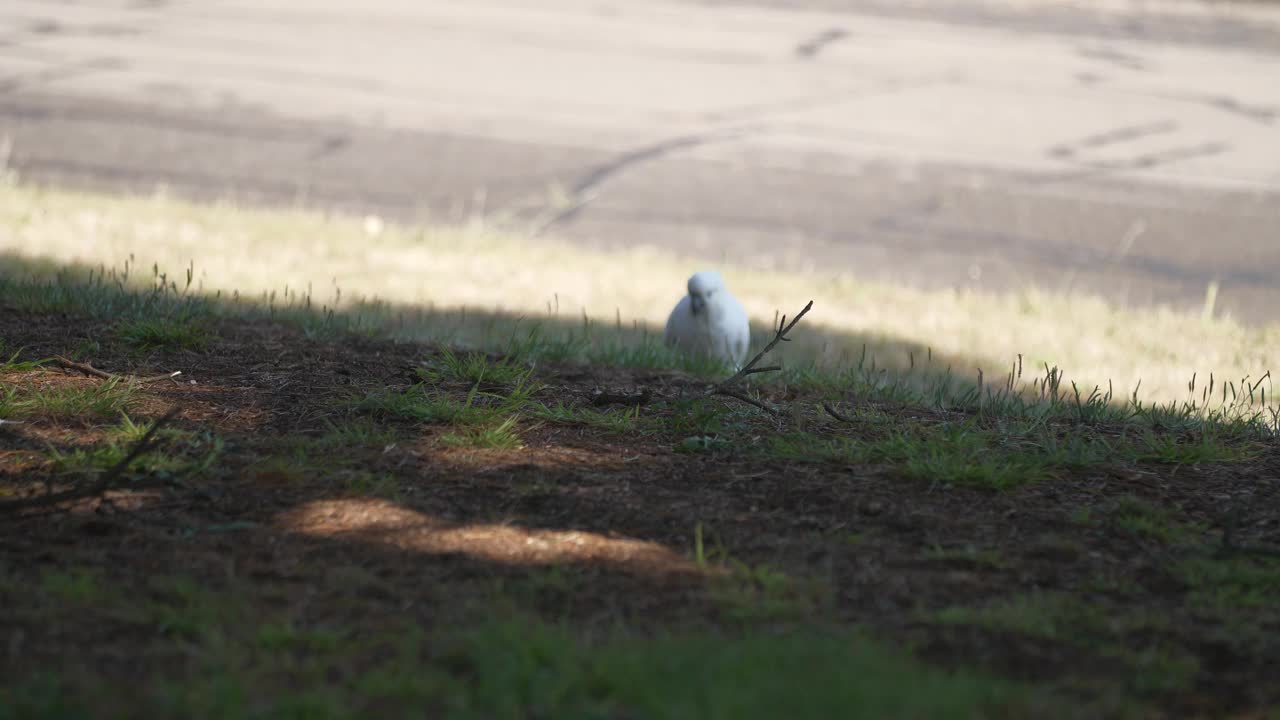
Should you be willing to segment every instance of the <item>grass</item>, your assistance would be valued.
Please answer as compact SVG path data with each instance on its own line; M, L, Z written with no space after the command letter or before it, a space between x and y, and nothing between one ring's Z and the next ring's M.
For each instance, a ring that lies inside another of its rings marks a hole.
M484 421L492 415L489 409L475 405L476 393L469 394L465 400L461 401L446 395L432 392L420 383L404 391L381 388L371 392L355 404L357 409L379 416L429 423L465 425Z
M441 437L441 442L447 445L484 449L507 450L516 450L524 447L524 443L516 431L517 417L513 416L495 424L465 429L459 432L447 433Z
M541 356L547 361L578 360L594 364L662 367L679 366L715 375L716 366L691 366L652 341L696 263L646 249L611 255L539 237L537 242L474 228L438 227L395 228L371 238L358 219L311 213L203 206L168 198L121 198L4 184L0 194L0 251L18 254L26 264L86 262L115 269L132 257L125 272L95 271L96 280L180 293L193 311L207 306L206 298L261 305L270 316L306 310L308 328L323 334L336 323L356 332L386 330L402 337L502 350L533 329ZM953 380L977 387L980 367L993 379L1011 365L1067 369L1055 380L1055 390L1090 398L1093 388L1141 388L1143 403L1205 403L1220 389L1239 398L1243 384L1222 385L1222 379L1257 378L1276 362L1280 325L1250 329L1225 318L1202 319L1198 313L1116 308L1095 299L1024 290L1003 294L963 291L926 292L829 273L760 272L728 267L727 279L761 329L812 297L816 306L803 331L780 355L792 369L862 366L934 376L955 369ZM70 276L48 288L13 283L13 271L3 293L19 306L54 311L84 306ZM134 315L151 301L110 292L97 298L95 311L106 318ZM192 335L140 332L139 341L191 342ZM1195 371L1215 375L1216 385L1187 383ZM185 287L160 268L186 268ZM152 268L151 278L136 276L138 266ZM644 268L645 282L634 282L635 268ZM1092 411L1099 405L1080 402L1076 408ZM894 383L891 375L874 382Z
M1115 526L1125 532L1134 536L1155 540L1162 543L1170 543L1198 533L1203 533L1203 529L1176 521L1170 511L1132 496L1123 496L1117 500L1109 516Z
M1068 594L1034 593L1009 598L983 607L955 606L924 614L926 621L942 626L981 629L991 633L1020 636L1044 643L1097 650L1101 657L1114 664L1124 683L1136 694L1149 696L1178 691L1193 686L1202 668L1195 657L1178 648L1151 641L1167 631L1159 617L1130 611L1110 608Z
M774 437L769 452L773 457L798 462L827 462L852 465L889 464L904 477L943 484L972 485L998 489L1005 489L1044 478L1052 467L1051 460L1041 453L1013 448L997 448L993 442L1000 436L962 427L944 427L928 431L895 432L882 439L866 440L838 435L821 435L814 433L791 433Z
M443 348L440 355L439 372L424 367L417 370L418 374L425 380L436 380L443 376L473 385L486 382L491 384L519 386L528 379L532 371L531 367L524 366L506 357L491 360L484 353L470 352L459 355L449 348Z
M127 382L116 378L101 383L79 386L67 386L52 388L38 388L31 385L7 385L0 387L0 418L16 418L38 416L54 418L85 419L100 419L116 417L130 408L136 400L137 394L136 388Z
M185 317L174 318L135 318L124 321L116 331L126 344L139 350L200 350L206 347L213 337L200 321Z
M1102 421L1085 424L1049 420L1050 415L1030 420L1021 412L992 417L991 409L975 417L941 424L904 423L900 429L880 420L855 419L853 434L842 432L847 426L774 435L767 453L788 461L854 464L888 464L905 477L937 483L1007 489L1063 474L1067 471L1105 465L1122 466L1146 462L1185 464L1239 462L1255 456L1265 447L1271 432L1263 427L1201 418L1194 436L1149 430L1142 417L1109 415Z
M26 309L37 311L57 310L112 317L127 326L151 327L157 317L202 318L219 315L247 318L266 316L295 321L311 334L355 333L456 339L454 330L486 326L478 341L483 346L512 353L497 360L477 352L457 353L447 348L436 360L416 370L425 385L459 381L471 384L482 398L499 390L513 402L528 400L542 388L528 379L536 363L567 360L646 367L676 367L707 377L723 376L724 368L673 356L654 335L629 333L620 325L602 329L585 320L579 333L571 328L552 336L544 323L513 323L503 335L494 328L498 316L460 312L456 318L420 309L398 309L395 324L388 321L389 306L378 303L360 305L338 314L331 307L313 308L311 298L287 291L280 306L271 294L258 301L193 293L188 269L188 286L180 288L155 266L150 281L138 286L128 264L123 270L17 277L0 274L0 288ZM1197 445L1180 440L1152 446L1149 453L1182 463L1211 459L1218 449L1204 430L1208 422L1217 436L1228 439L1244 435L1270 435L1280 428L1280 405L1276 404L1269 373L1221 384L1215 377L1198 387L1193 377L1183 400L1158 403L1142 400L1137 387L1126 397L1097 386L1085 393L1074 382L1064 386L1064 372L1046 362L1043 375L1024 378L1020 358L999 383L988 383L980 371L974 382L934 366L931 351L918 364L911 353L907 369L888 369L866 354L866 347L854 363L844 366L819 366L817 356L791 355L792 362L771 382L826 393L833 397L857 396L892 405L910 405L1025 421L1030 424L1124 422L1159 431L1178 430L1205 441ZM449 416L450 408L400 403L385 398L368 400L385 411L410 417ZM167 347L199 348L201 343L176 331L163 337L131 336L135 343L165 342ZM401 326L406 313L420 312L412 333ZM688 414L693 423L712 424L715 418L699 420L696 406ZM805 336L823 335L806 327ZM705 430L685 435L716 435Z
M196 476L212 467L223 449L223 440L205 432L197 433L166 427L157 433L165 442L163 446L135 458L124 471L137 475L165 474L186 477ZM137 424L128 415L124 415L116 427L107 430L107 441L87 447L77 447L66 449L52 448L47 452L51 467L58 475L69 476L86 475L100 473L114 466L125 458L135 443L139 442L150 426Z
M377 424L367 418L356 418L343 421L325 420L326 431L310 442L317 451L342 452L352 447L363 446L384 447L397 441L398 436L395 431Z
M18 359L23 352L23 348L17 348L6 361L0 364L0 375L15 373L28 372L37 369L43 365L48 360L41 360L19 361ZM4 354L5 344L2 338L0 338L0 354Z
M1036 594L1011 598L1003 602L984 607L957 606L943 609L929 615L931 621L947 625L972 625L993 630L1016 633L1039 639L1057 641L1069 641L1083 631L1100 632L1106 628L1107 620L1105 613L1100 609L1069 596Z
M78 613L98 622L123 623L153 637L153 652L173 655L178 647L199 661L173 663L143 687L129 687L80 675L73 663L59 672L10 676L0 687L0 716L38 720L93 714L178 717L317 717L584 718L602 717L697 718L976 718L998 713L1050 712L1032 693L974 671L935 671L859 633L803 628L757 636L729 637L693 628L677 633L642 634L619 628L584 635L563 624L525 617L495 596L496 610L465 626L430 636L411 624L396 620L365 635L292 620L282 612L252 613L253 597L245 588L217 588L181 575L152 577L129 596L108 591L97 572L74 570L47 574L33 592L42 599L48 617Z
M802 326L779 374L754 378L749 391L786 410L778 418L703 391L725 368L674 357L651 331L682 268L676 258L651 257L654 282L638 289L605 260L584 251L456 229L400 230L358 244L343 220L3 188L0 211L23 237L49 238L52 258L85 235L124 248L144 212L157 230L183 222L211 248L235 249L247 238L277 261L313 236L314 255L259 282L233 252L180 279L134 270L0 271L5 307L88 318L111 331L83 341L82 356L180 350L205 360L199 390L183 394L200 426L249 417L231 436L174 428L129 470L134 475L212 471L206 496L172 491L125 523L85 521L93 536L38 567L0 565L3 622L51 636L29 639L30 667L0 683L0 716L59 717L114 707L121 716L228 717L931 717L1046 716L1058 705L981 669L981 658L1063 671L1045 686L1097 698L1101 686L1129 701L1189 697L1217 660L1216 625L1240 631L1226 646L1237 669L1269 663L1271 645L1250 641L1274 625L1277 563L1261 557L1213 555L1203 509L1123 495L1117 480L1136 473L1216 493L1223 478L1252 483L1280 426L1268 373L1273 331L1095 306L1076 298L1051 314L1006 297L918 293L830 278L729 274L759 320L813 290L830 316ZM0 480L38 465L67 477L89 477L118 461L148 426L128 416L177 390L60 376L0 341L0 417L31 417L17 431L50 440L3 447ZM213 354L233 346L238 321L328 358L286 378L318 391L278 396L277 352L245 343L232 369ZM539 272L560 283L565 262L587 269L563 295L573 317L535 316L522 304L484 313L474 303L507 297ZM958 332L992 355L978 357L924 344L924 325L904 325L921 343L877 336L876 324L908 313L934 317L927 333ZM962 639L951 671L924 664L884 644L921 629L931 641ZM1054 340L1027 366L1015 358L1000 372L951 373L1014 351L1000 333L1033 347L1056 317L1076 348ZM1143 395L1059 370L1084 360L1123 376L1125 363L1151 363ZM653 391L642 406L597 408L586 399L597 386L638 383ZM647 325L578 315L581 306L615 295L639 311ZM1242 380L1191 380L1175 392L1157 378L1204 360ZM1145 325L1134 342L1097 346L1088 323ZM123 647L150 673L148 682L123 687L114 673ZM333 296L322 302L305 281L335 260ZM76 663L39 656L40 648L67 638L76 639ZM492 264L484 280L464 289L463 257ZM1263 524L1241 525L1242 542L1266 542ZM426 266L423 247L454 271L446 278ZM382 335L444 342L410 347L383 341ZM417 293L437 280L440 302L433 308ZM1177 343L1146 333L1190 328ZM858 321L838 316L838 307L868 308ZM382 299L351 296L377 284ZM721 534L706 544L702 522Z
M1173 570L1175 576L1192 588L1194 602L1214 608L1236 609L1264 607L1272 603L1280 592L1280 558L1237 556L1222 558L1212 558L1201 555L1183 559L1175 563Z

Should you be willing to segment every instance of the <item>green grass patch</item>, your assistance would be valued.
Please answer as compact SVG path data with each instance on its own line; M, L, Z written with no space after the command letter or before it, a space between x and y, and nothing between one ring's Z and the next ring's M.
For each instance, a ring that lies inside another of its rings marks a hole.
M160 446L133 459L124 472L136 476L147 475L194 476L208 470L222 452L223 444L221 439L207 432L191 432L175 428L162 428L158 434L162 442ZM108 430L108 440L90 447L66 449L51 448L48 453L50 463L56 472L71 476L94 475L113 467L123 460L151 426L136 423L125 414L118 425Z
M790 461L853 464L887 464L907 478L938 483L1005 489L1055 476L1062 471L1085 469L1106 464L1127 466L1140 462L1173 462L1184 464L1245 461L1257 456L1257 439L1205 432L1193 439L1146 430L1139 432L1116 432L1116 426L1094 426L1015 417L993 418L980 416L947 423L902 423L892 428L882 424L865 425L857 421L851 426L862 432L858 435L811 432L786 433L772 437L769 454Z
M1004 601L981 607L954 606L928 614L927 618L932 622L943 625L969 625L997 631L1013 633L1046 640L1065 641L1106 631L1108 616L1104 610L1071 597L1058 594L1035 594L1014 597Z
M511 357L491 359L481 352L468 352L460 355L448 348L443 348L439 357L438 369L432 368L419 368L418 373L425 380L431 380L443 377L471 384L486 383L502 385L517 385L526 381L532 373L531 367L521 365L517 360Z
M463 425L483 422L493 417L493 409L475 405L478 394L474 391L464 400L458 400L446 394L430 390L422 383L401 391L385 388L374 390L356 403L357 409L379 416L426 423L456 424Z
M1256 457L1259 452L1255 442L1243 443L1238 439L1234 442L1213 432L1206 432L1202 429L1194 437L1186 437L1179 433L1164 433L1146 432L1136 451L1137 459L1141 460L1178 465L1192 465L1204 463L1244 461Z
M802 462L825 462L847 464L887 464L906 478L944 484L968 485L997 489L1005 489L1045 478L1054 466L1051 456L1039 451L1000 442L999 436L983 432L970 424L950 424L895 432L881 438L861 439L838 435L822 435L815 433L791 433L772 437L769 453L777 458Z
M321 436L310 440L309 446L318 452L340 452L353 448L383 448L396 442L400 436L395 430L377 424L366 418L353 418L341 422L325 421L326 430Z
M371 632L307 621L288 613L290 592L178 576L154 575L126 594L115 592L102 572L68 569L46 573L33 590L42 623L112 625L152 641L133 661L149 682L131 687L88 670L93 664L69 663L56 673L15 672L0 680L0 718L78 718L85 707L108 717L276 718L316 717L575 718L619 717L740 719L789 717L896 718L971 718L1052 714L1052 706L1023 689L973 670L937 670L855 632L781 624L768 633L689 628L655 633L617 625L588 632L526 616L508 606L499 612L473 611L471 618L430 632L408 621L381 623ZM765 584L781 574L756 570L750 577ZM555 592L571 592L564 579L548 578ZM82 651L91 658L103 649L91 643ZM357 581L350 572L334 580Z
M8 373L25 372L35 370L43 366L49 360L33 360L23 361L18 359L23 352L23 348L19 348L11 354L7 360L0 364L0 376ZM5 351L6 343L0 338L0 357Z
M126 381L115 378L90 385L73 385L39 388L31 384L0 387L0 417L8 418L29 417L42 417L64 419L95 420L116 417L130 408L137 400L137 389Z
M441 437L441 442L446 445L482 449L516 450L525 446L516 429L518 418L513 416L494 424L467 428L458 432L448 433Z
M56 602L80 606L95 604L103 598L104 590L99 573L86 570L70 570L68 571L48 571L41 575L40 590Z
M1117 528L1134 536L1153 540L1163 543L1169 543L1192 539L1205 531L1203 527L1178 521L1169 510L1133 496L1125 496L1118 499L1108 514L1111 523Z
M955 606L923 614L925 621L941 626L975 627L998 634L1015 635L1074 648L1081 652L1094 653L1102 661L1116 664L1123 669L1125 685L1136 693L1146 695L1184 690L1194 683L1200 670L1199 661L1184 648L1158 639L1169 635L1166 618L1141 612L1123 613L1063 593L1032 593L977 607ZM1066 678L1068 685L1078 682L1085 688L1094 687L1086 677L1094 670L1087 667L1072 669L1070 674L1083 676L1077 681Z
M451 704L460 717L527 717L531 712L548 717L745 718L809 717L882 718L930 717L945 718L978 717L1024 705L1026 699L1010 687L975 674L932 672L861 637L800 631L744 638L731 638L691 634L650 639L618 634L585 648L566 628L535 623L496 623L469 634L458 659L460 669L477 680L474 689Z
M1190 586L1193 599L1199 604L1221 610L1230 610L1267 608L1280 611L1280 558L1236 555L1224 557L1196 556L1175 562L1172 569L1174 576Z
M202 350L213 340L213 335L200 323L187 319L136 319L124 322L117 330L118 336L122 342L138 350Z
M471 350L446 352L421 370L424 381L455 380L492 392L497 385L510 403L528 402L540 387L526 378L534 363L551 361L683 370L705 378L725 377L728 368L673 352L662 345L660 333L585 318L578 326L551 318L533 321L504 319L500 314L413 310L412 332L405 330L405 310L376 300L344 304L341 310L314 303L309 290L263 291L261 298L192 291L194 267L187 267L185 287L153 265L150 278L140 276L129 262L122 269L27 271L31 274L0 273L0 293L19 308L39 312L65 312L112 320L126 343L139 348L200 348L211 338L206 322L216 317L269 318L297 324L313 336L410 334L415 339L451 344L463 337ZM904 406L1037 423L1121 424L1154 430L1157 438L1144 452L1143 459L1181 464L1245 458L1238 440L1273 437L1280 429L1280 409L1270 391L1270 374L1224 383L1212 378L1204 386L1188 383L1188 400L1152 404L1139 399L1137 386L1129 396L1096 386L1089 389L1066 380L1063 371L1045 361L1042 374L1024 377L1020 357L1003 378L963 378L910 350L907 367L878 365L864 345L861 355L840 353L841 362L833 364L826 353L781 351L786 370L761 381L815 390L836 397L857 397L875 406ZM977 480L989 479L999 469L979 468ZM1203 442L1163 439L1167 434L1201 438ZM884 418L863 417L854 409L860 422L886 424ZM714 432L675 431L681 437L718 434ZM958 469L945 460L931 471ZM800 337L796 346L810 342Z

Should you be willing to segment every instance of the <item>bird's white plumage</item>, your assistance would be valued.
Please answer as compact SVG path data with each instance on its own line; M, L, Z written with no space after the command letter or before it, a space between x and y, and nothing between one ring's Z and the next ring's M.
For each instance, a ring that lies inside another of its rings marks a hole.
M713 356L738 370L746 360L750 339L749 320L744 307L728 290L720 274L715 271L703 271L694 274L688 281L687 293L677 304L670 315L665 328L664 340L667 345L691 354Z

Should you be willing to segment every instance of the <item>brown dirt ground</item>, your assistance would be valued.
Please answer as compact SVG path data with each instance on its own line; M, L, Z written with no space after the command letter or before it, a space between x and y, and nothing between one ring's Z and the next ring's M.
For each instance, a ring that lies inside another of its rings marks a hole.
M1192 658L1198 669L1189 682L1137 695L1173 716L1243 712L1280 703L1280 610L1276 601L1216 611L1195 600L1199 590L1169 568L1189 552L1209 552L1219 535L1225 506L1249 507L1235 537L1240 544L1280 546L1280 453L1273 447L1251 462L1215 467L1103 467L1001 493L904 480L890 468L790 463L762 458L747 447L712 453L676 453L674 435L627 436L579 426L523 422L524 449L505 451L445 447L437 441L447 428L383 419L396 441L301 459L288 451L301 436L317 438L329 422L360 415L343 402L380 387L408 387L412 369L435 355L431 347L367 340L315 341L293 329L258 321L221 324L214 344L199 352L136 354L115 343L109 330L80 319L0 312L0 336L30 359L68 353L90 340L100 344L85 357L102 369L143 375L181 368L185 382L149 383L130 414L149 419L180 406L176 427L213 432L227 443L215 467L186 486L114 493L109 503L90 499L60 513L0 516L0 558L12 578L31 578L50 568L96 567L121 587L146 593L148 575L181 572L223 584L233 577L262 589L256 597L306 623L343 622L375 626L383 613L416 616L424 626L452 622L468 597L504 581L533 588L525 599L537 610L587 626L621 620L643 626L690 620L714 624L740 622L733 605L718 601L706 573L691 560L694 527L741 562L781 569L795 579L787 607L824 622L860 624L941 664L985 667L1016 680L1048 683L1084 700L1135 692L1126 678L1136 671L1113 651L1159 647ZM0 612L0 675L34 667L58 667L72 653L83 666L106 677L147 677L155 662L120 662L149 640L138 632L98 621L39 627ZM977 607L1040 593L1087 602L1107 616L1098 643L971 625L928 622L925 613L953 606ZM87 446L102 439L104 422L39 419L0 429L0 490L21 495L50 476L44 449ZM671 412L664 402L704 386L674 372L541 366L542 401L588 402L593 389L652 388L655 398L645 415ZM1203 523L1197 548L1161 542L1101 521L1121 496L1134 496L1167 510L1182 523ZM6 377L4 381L52 386L103 382L50 368ZM747 442L777 431L777 420L751 419ZM906 423L931 418L927 410L880 406ZM385 476L393 479L375 494L354 490L354 481ZM569 583L537 583L549 565L567 568ZM823 432L852 432L814 414L803 422ZM192 532L244 520L257 524L238 532ZM1230 621L1252 629L1248 639L1230 631ZM801 391L773 389L780 401Z

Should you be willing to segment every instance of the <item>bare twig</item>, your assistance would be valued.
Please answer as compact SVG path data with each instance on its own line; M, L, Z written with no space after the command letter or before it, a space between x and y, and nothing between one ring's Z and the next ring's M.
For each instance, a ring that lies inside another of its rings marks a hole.
M181 375L183 371L172 371L174 372L139 378L132 376L129 378L134 382L141 383L143 384L163 380L171 380L176 384L180 384L176 381L177 376Z
M646 405L652 400L652 390L644 388L635 393L619 392L612 392L597 390L592 394L592 404L596 406L602 406L614 404L633 405Z
M782 369L778 367L764 368L758 371L754 369L757 363L780 342L787 341L786 336L801 319L812 307L814 301L810 300L806 305L787 325L785 314L780 320L779 325L774 338L755 356L734 375L718 384L716 388L724 388L732 386L748 375L769 370Z
M734 389L730 388L719 388L712 391L716 394L727 396L749 404L776 416L782 414L779 410L768 405Z
M161 380L172 379L182 374L180 370L158 375L143 377L138 377L133 375L123 376L107 372L86 363L74 362L62 356L55 356L54 361L56 365L65 369L78 371L86 375L106 380L129 381L139 383L148 383Z
M156 433L180 412L179 408L174 408L155 422L125 457L104 472L96 482L83 487L79 487L56 493L50 493L34 497L0 503L0 514L16 512L28 509L54 506L68 501L100 496L114 488L119 477L135 459L154 449Z
M836 411L830 403L823 403L824 410L832 417L838 421L852 424L857 422L852 418L842 414Z
M812 307L812 300L788 323L785 315L781 318L773 339L756 355L732 376L709 389L707 395L724 395L750 404L774 415L781 414L778 410L748 396L734 388L746 377L753 374L782 370L782 366L755 367L779 342L790 341L786 336Z
M78 371L86 375L106 380L117 379L122 379L120 377L94 367L91 364L74 362L62 356L55 356L54 360L57 365L65 369Z

